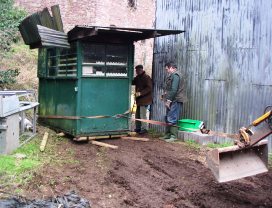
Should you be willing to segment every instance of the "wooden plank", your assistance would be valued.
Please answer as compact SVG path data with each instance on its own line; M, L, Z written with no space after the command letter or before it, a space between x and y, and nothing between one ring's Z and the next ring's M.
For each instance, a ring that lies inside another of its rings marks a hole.
M147 138L131 137L129 137L123 136L125 137L121 137L121 139L131 140L140 141L149 141L149 139Z
M45 132L40 146L40 150L42 153L45 149L45 148L47 141L49 135L48 132Z
M63 28L63 24L60 11L59 5L53 5L55 6L51 6L51 9L55 26L56 28L56 30L64 32Z
M97 138L95 137L88 137L88 140L95 140ZM102 138L101 137L101 139L102 139Z
M90 141L94 140L107 139L111 139L120 138L124 136L128 136L123 134L121 135L111 135L95 136L90 136L76 137L72 139L75 141Z
M97 136L92 136L88 137L89 140L93 140L106 139L116 138L120 138L124 136L128 136L123 134L121 135L111 135Z
M61 133L57 133L56 136L63 137L65 136L65 133L63 132L59 132Z
M73 141L78 141L76 142L84 141L88 141L88 137L77 137L73 138Z
M120 135L111 135L110 139L111 138L120 138L124 136L127 136L127 134L124 134Z
M91 141L92 144L97 145L103 147L105 147L114 149L118 149L118 146L107 144L102 142L94 141L95 140Z
M135 132L128 132L128 135L131 136L136 136L138 134Z

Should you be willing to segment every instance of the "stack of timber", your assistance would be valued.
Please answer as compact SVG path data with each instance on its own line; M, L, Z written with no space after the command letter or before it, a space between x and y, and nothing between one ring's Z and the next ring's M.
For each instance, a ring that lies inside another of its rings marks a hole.
M71 46L68 42L68 37L66 33L64 33L62 21L58 4L51 7L52 15L54 16L51 16L49 11L46 7L44 10L35 13L27 17L21 22L19 26L19 30L21 34L26 45L29 45L31 49L44 47L49 46L65 48L69 48Z

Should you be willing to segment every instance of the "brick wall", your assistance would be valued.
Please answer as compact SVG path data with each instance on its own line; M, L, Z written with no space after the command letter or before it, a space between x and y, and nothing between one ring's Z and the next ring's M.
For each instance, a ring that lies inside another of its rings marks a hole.
M26 9L29 14L39 11L46 7L50 8L52 5L59 4L65 31L67 32L76 25L91 25L106 26L115 25L119 27L153 28L155 19L155 0L136 0L136 9L129 6L128 4L128 0L61 0L63 1L55 0L15 0L16 5ZM153 39L142 41L135 43L135 65L140 64L144 64L147 73L151 74L152 69Z

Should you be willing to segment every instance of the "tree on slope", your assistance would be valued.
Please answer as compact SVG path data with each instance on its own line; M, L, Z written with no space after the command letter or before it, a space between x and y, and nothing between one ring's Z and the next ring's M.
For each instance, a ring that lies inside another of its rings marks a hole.
M26 15L26 12L14 6L14 1L12 0L1 0L0 3L0 38L1 36L0 43L0 53L9 50L12 43L17 41L19 39L19 35L18 28L19 24Z

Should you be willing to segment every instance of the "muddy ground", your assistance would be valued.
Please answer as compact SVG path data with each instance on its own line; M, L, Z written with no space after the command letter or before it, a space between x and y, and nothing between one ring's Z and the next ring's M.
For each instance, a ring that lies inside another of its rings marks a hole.
M154 138L147 142L116 139L104 140L104 142L118 146L118 149L109 149L100 147L87 143L64 142L58 149L62 154L66 154L68 150L74 152L75 162L64 165L46 166L35 176L32 182L26 189L24 194L31 198L42 198L51 196L62 195L74 189L80 196L90 200L93 208L124 208L128 207L149 208L218 207L237 207L241 208L260 207L272 207L272 169L267 173L252 177L222 184L217 183L205 163L205 151L193 148L183 143L168 143Z

